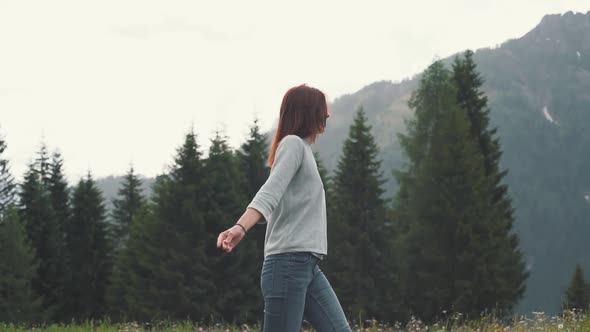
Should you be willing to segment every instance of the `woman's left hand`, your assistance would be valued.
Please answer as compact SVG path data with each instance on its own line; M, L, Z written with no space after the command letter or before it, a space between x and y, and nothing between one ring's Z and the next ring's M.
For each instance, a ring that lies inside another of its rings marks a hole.
M234 226L219 234L217 241L217 247L223 250L228 253L232 251L238 244L242 240L245 235L244 230L238 226Z

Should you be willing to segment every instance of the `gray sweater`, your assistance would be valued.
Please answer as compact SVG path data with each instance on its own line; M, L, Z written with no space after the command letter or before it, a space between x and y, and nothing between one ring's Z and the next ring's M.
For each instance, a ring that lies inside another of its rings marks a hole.
M314 155L310 143L295 135L288 135L280 141L275 156L275 160L268 178L248 206L260 212L264 218L260 223L267 223L264 251L265 257L274 254L290 252L310 252L322 255L327 255L327 228L325 194L322 181L318 171Z

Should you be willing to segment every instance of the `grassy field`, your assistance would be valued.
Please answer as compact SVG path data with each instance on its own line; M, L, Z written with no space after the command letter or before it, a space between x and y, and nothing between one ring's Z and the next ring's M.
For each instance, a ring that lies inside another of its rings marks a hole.
M579 331L590 332L590 316L569 312L562 316L556 317L549 317L542 313L533 313L533 317L527 318L523 317L515 319L508 323L501 323L492 318L484 318L477 321L462 321L460 317L428 326L417 320L412 320L407 325L384 326L376 322L369 322L366 327L353 326L353 332L400 332L405 331L409 332L428 331L455 331L459 332L476 331L480 332L503 331ZM106 322L89 322L78 325L59 325L24 327L0 323L0 332L23 332L27 331L50 332L84 332L88 331L105 332L142 332L147 331L186 332L236 332L241 331L256 332L260 331L259 327L243 325L239 326L223 326L219 325L212 327L201 326L188 322L182 323L162 322L155 325L134 323L114 324ZM315 331L310 328L305 328L301 331L310 332Z

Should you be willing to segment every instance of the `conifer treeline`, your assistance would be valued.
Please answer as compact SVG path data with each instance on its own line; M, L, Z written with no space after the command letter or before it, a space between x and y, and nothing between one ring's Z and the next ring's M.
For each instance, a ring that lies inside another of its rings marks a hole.
M81 320L108 316L115 320L189 319L202 322L256 322L261 319L263 306L259 288L259 276L263 255L264 226L258 224L232 254L225 254L215 246L217 234L236 221L268 175L266 138L255 122L248 139L237 152L230 149L222 133L214 135L206 159L193 132L188 132L168 172L157 177L151 198L141 196L141 180L131 167L114 201L112 214L107 215L102 197L91 175L80 180L70 193L63 175L63 160L58 153L49 158L43 146L17 189L2 154L6 144L0 140L0 321L17 322ZM489 128L487 101L481 90L482 81L475 69L471 51L456 59L451 72L438 61L428 68L409 104L416 114L400 139L408 161L407 167L394 173L401 186L392 203L383 197L383 179L378 149L363 109L357 111L336 170L330 176L317 159L328 202L329 255L322 265L350 319L375 318L386 321L403 321L413 315L429 321L457 311L472 317L488 312L507 314L521 297L527 275L513 228L513 210L502 179L507 173L499 168L500 148L494 129Z
M248 197L257 191L268 175L266 138L255 121L248 139L238 151L231 151L222 133L217 133L211 142L207 158L203 158L194 131L187 134L168 173L158 176L150 199L141 195L141 180L132 168L127 173L113 202L113 211L107 216L104 199L90 173L69 190L62 171L64 162L58 152L49 158L46 145L42 146L25 174L23 182L17 186L10 173L7 160L0 155L2 200L0 231L0 259L3 273L0 277L0 322L66 322L109 317L116 320L137 320L146 321L163 319L204 321L257 322L261 314L262 301L258 286L258 277L263 257L264 226L252 231L239 249L228 255L216 248L216 236L238 219L248 202ZM0 139L0 154L5 150L5 141Z

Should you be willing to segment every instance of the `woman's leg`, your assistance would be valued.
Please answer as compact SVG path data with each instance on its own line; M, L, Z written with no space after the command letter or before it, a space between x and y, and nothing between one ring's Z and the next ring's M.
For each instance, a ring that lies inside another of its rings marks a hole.
M263 332L300 332L306 300L306 294L309 285L312 280L314 268L317 263L317 258L308 253L290 253L269 256L264 262L261 277L261 288L264 299L264 319Z
M304 316L318 332L330 332L351 331L343 310L331 286L322 271L316 266L313 272L313 278L308 288L305 304Z

